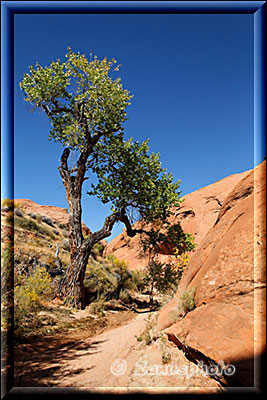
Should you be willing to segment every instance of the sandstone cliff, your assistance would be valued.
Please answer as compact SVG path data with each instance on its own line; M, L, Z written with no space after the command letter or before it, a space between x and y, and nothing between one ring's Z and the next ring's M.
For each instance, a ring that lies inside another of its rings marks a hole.
M183 197L183 201L180 207L174 210L174 216L169 220L173 223L180 222L184 231L194 235L196 244L200 244L205 235L214 224L222 207L222 204L229 193L236 185L240 181L250 172L248 171L242 173L229 176L210 185L195 191ZM129 269L135 270L144 268L148 262L147 257L144 257L139 241L139 236L137 235L133 238L128 237L124 228L122 233L111 241L107 246L106 251L106 255L113 253L118 259L123 259L127 262ZM168 257L161 255L159 260L163 261ZM137 222L136 226L140 225Z
M38 214L44 216L45 216L51 220L52 224L54 220L55 222L67 225L68 224L69 216L67 209L68 208L63 208L55 206L41 205L29 199L16 199L15 202L19 204L19 206L23 208L27 214ZM83 228L83 233L88 234L91 232L89 228L84 224L82 224Z
M241 179L237 180L230 191L220 200L221 205L210 228L200 243L189 263L183 276L176 296L162 309L158 320L159 328L165 331L171 341L175 343L197 362L201 360L229 363L236 367L236 372L232 378L237 384L248 386L254 386L254 362L265 349L265 299L266 294L265 273L266 241L266 161L251 171L240 175ZM194 299L196 308L185 315L181 300L182 294L193 289L195 293Z

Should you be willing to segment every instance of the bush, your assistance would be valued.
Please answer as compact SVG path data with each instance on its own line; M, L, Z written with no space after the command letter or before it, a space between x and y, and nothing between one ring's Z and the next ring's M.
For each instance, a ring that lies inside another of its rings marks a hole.
M34 270L32 275L23 278L21 277L14 289L14 327L16 336L22 336L27 333L34 327L32 325L36 320L33 315L42 307L42 301L50 299L52 296L52 281L49 275L43 267L39 267Z
M97 261L91 258L87 267L85 275L84 284L87 293L98 299L103 297L107 300L115 299L119 299L121 294L121 299L124 298L128 301L129 291L136 288L131 275L127 268L125 261L116 259L114 256L110 256L105 260L101 260ZM128 294L126 297L125 290Z
M1 200L1 207L6 207L9 211L13 211L15 209L19 207L19 204L13 200L11 199L6 198Z
M157 327L157 317L152 317L152 316L150 313L146 322L147 323L145 329L140 336L137 337L137 341L142 342L143 340L145 345L149 345L156 341L161 337L161 333L159 331Z
M63 230L67 229L67 225L63 223L58 223L58 227Z
M106 264L102 262L98 263L91 260L90 264L87 267L84 283L85 288L88 292L92 294L97 298L103 296L107 299L117 298L117 288L118 284L117 277L110 271L110 267Z
M191 311L195 308L195 300L194 302L195 291L196 290L192 289L188 291L184 291L181 295L180 299L182 307L184 312L187 313Z
M9 225L13 226L14 222L14 215L13 211L9 211L6 216L6 223Z
M153 302L153 293L154 287L160 293L165 294L171 291L175 292L177 288L181 278L179 270L171 263L165 264L152 260L148 265L146 271L146 276L144 280L149 287L150 284L150 298Z
M130 302L130 297L129 292L125 289L121 289L119 295L119 300L122 300L120 301L126 304Z
M161 337L160 350L161 348L162 358L162 364L166 364L170 362L172 357L171 351L170 350L167 345L166 339L165 337Z
M94 302L90 304L89 310L90 312L99 316L104 316L104 314L106 298L103 295L98 298Z
M55 236L52 231L48 228L44 227L39 224L34 220L30 218L23 217L13 216L13 213L8 213L7 217L6 218L6 222L9 224L13 223L13 217L14 219L14 226L17 227L34 232L37 232L43 235L48 236L53 239L55 239Z
M36 219L39 224L42 223L42 215L38 214L36 215Z
M104 247L101 243L97 243L93 246L92 251L92 253L95 258L96 258L103 255Z
M145 290L147 281L146 276L146 271L142 270L138 270L140 271L131 271L132 279L133 284L138 292L142 292Z

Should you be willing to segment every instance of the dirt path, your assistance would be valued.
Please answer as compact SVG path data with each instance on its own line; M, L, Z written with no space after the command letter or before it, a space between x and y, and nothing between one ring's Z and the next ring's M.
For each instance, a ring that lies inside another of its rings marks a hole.
M144 341L138 342L137 338L141 335L155 316L155 313L140 313L124 325L104 332L93 337L86 338L86 335L60 343L53 341L42 343L42 347L32 348L32 354L29 350L23 359L16 365L17 377L17 386L36 386L73 387L86 388L101 391L122 388L161 388L165 390L169 387L177 391L200 391L204 390L214 391L218 390L218 384L210 378L197 373L190 377L185 371L178 375L166 374L166 366L162 365L163 355L168 353L169 360L168 367L174 364L184 368L196 370L196 366L188 361L176 347L166 347L159 339L147 345Z
M136 349L137 341L135 336L145 329L147 314L140 314L126 325L120 327L103 333L87 341L84 341L85 348L76 351L75 360L65 362L60 370L57 374L59 379L54 382L55 385L81 387L90 387L123 386L122 381L126 383L125 380L127 373L120 376L113 375L112 370L112 365L115 373L120 372L124 364L118 360L127 360L130 353ZM77 369L79 373L77 376ZM62 372L64 377L62 378Z

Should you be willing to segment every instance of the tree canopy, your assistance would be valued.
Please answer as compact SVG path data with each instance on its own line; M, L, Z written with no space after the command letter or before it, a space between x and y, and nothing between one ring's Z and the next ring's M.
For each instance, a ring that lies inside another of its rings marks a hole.
M133 139L125 140L123 134L123 123L127 120L125 109L130 103L132 97L128 91L123 89L120 79L112 77L115 73L117 60L99 59L95 56L90 55L90 61L83 55L73 52L69 47L65 63L58 60L43 68L38 62L35 67L30 67L30 72L25 74L20 86L25 94L25 100L44 110L51 122L51 129L49 138L61 143L66 148L70 150L78 150L81 155L76 168L71 172L78 175L80 163L86 164L85 169L95 173L97 177L97 183L93 184L87 194L95 195L104 203L111 202L112 212L124 211L130 221L140 217L148 223L158 219L165 220L169 216L170 206L179 204L179 181L175 183L171 174L161 167L160 154L149 153L148 139L142 143L134 142Z
M90 61L83 55L74 52L68 47L67 62L52 61L49 66L43 67L37 62L35 68L30 66L29 73L25 73L20 85L25 94L25 100L37 107L43 109L50 119L52 127L50 133L49 139L53 139L72 150L78 149L82 151L90 144L94 144L100 136L110 136L123 129L122 124L126 119L125 107L130 104L131 95L127 90L123 89L120 78L113 79L110 75L112 67L116 65L116 59L109 61L105 58L101 61L95 55Z

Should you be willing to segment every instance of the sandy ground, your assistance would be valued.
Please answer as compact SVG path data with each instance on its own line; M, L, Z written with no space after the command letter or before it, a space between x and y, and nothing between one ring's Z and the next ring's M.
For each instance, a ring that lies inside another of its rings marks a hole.
M23 387L74 387L101 392L115 392L136 390L158 392L217 392L220 388L217 382L207 376L203 376L199 369L185 358L182 352L175 347L168 344L163 346L160 338L148 345L143 341L139 343L137 339L146 328L150 318L155 316L155 313L139 313L121 326L107 330L92 337L86 338L86 332L78 334L74 332L67 339L66 335L61 341L56 337L25 345L16 358L16 386ZM162 354L168 352L170 360L166 365L162 363Z

